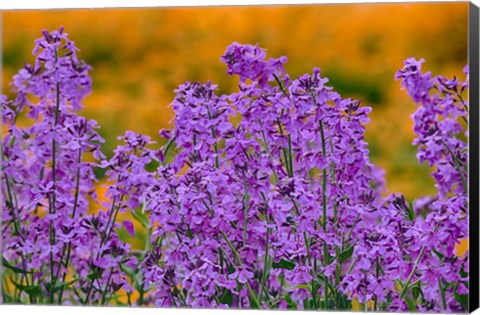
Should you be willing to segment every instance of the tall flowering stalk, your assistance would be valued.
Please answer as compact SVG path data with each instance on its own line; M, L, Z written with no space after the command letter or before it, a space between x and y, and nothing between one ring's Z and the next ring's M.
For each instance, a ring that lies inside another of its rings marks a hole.
M12 101L2 100L2 117L7 133L1 144L2 167L1 186L5 201L2 205L2 261L15 272L10 280L16 288L10 302L19 302L27 294L31 303L78 303L83 301L79 294L97 262L93 260L102 232L103 211L98 216L87 215L90 202L96 200L94 167L104 156L99 149L103 139L98 135L96 122L78 115L83 98L91 92L91 80L88 73L91 68L77 58L77 48L62 29L50 33L44 30L43 37L37 40L33 53L37 57L33 65L28 64L14 76L12 84L16 99ZM108 280L106 288L101 288L102 277L95 275L98 284L97 291L109 291ZM64 291L68 291L70 298L65 299ZM126 247L117 240L118 247ZM111 242L116 242L113 234Z
M468 189L467 146L468 104L462 97L468 83L420 72L422 60L407 59L396 77L419 107L413 116L418 160L432 166L438 194L408 202L401 194L386 195L382 171L371 163L364 133L371 109L334 91L318 69L294 79L285 72L286 57L267 59L266 51L257 46L232 43L221 58L229 75L239 75L238 92L219 96L215 83L188 82L179 86L171 106L175 114L173 129L159 131L168 143L156 151L150 138L127 130L109 160L101 153L96 123L79 115L83 98L91 92L90 67L76 58L77 50L62 29L50 33L45 31L35 46L36 62L19 71L12 83L16 99L0 98L3 122L7 132L1 142L2 236L2 264L9 270L2 275L3 301L13 303L118 304L120 294L126 294L129 305L279 309L350 309L354 299L366 310L417 311L465 311L468 291L468 253L461 257L455 254L455 243L468 236ZM88 209L95 200L95 168L105 169L108 185L105 202L97 213ZM119 228L145 241L145 248L133 250L118 237ZM134 219L119 222L121 213Z
M468 102L464 100L463 95L468 86L468 67L463 68L467 77L464 82L456 78L449 79L442 76L432 77L430 73L421 73L421 66L424 61L410 58L405 61L404 68L397 72L396 79L400 79L404 88L419 106L416 112L412 115L416 137L413 144L418 146L417 160L435 167L432 174L438 191L437 195L429 200L419 200L413 210L415 219L410 236L416 238L418 243L411 247L410 256L417 257L401 294L407 294L409 283L418 283L422 293L422 306L419 310L448 311L461 311L466 309L466 298L468 294L468 251L462 258L455 255L455 246L459 240L468 238L468 147L467 143L468 133ZM427 215L419 216L419 211L427 211Z
M319 69L292 81L282 68L287 58L265 60L265 52L257 46L231 44L222 58L228 68L228 73L240 76L240 92L227 96L217 96L213 84L188 83L179 87L172 106L176 114L174 128L169 135L180 151L169 165L161 166L158 171L158 182L147 195L147 210L151 211L152 221L159 225L152 234L152 242L161 241L156 250L162 254L162 266L149 266L149 280L155 291L157 304L162 306L179 305L196 307L217 306L250 307L346 308L349 304L344 295L328 289L339 284L344 261L349 260L357 231L356 226L359 221L374 220L368 213L378 204L382 181L376 168L369 162L367 146L363 136L370 108L361 107L358 101L343 99L326 84L328 80L321 77ZM236 114L242 118L234 125L229 121ZM157 285L168 282L166 286Z
M379 215L380 223L372 226L364 226L358 236L358 245L353 254L355 263L350 272L344 279L341 289L344 293L356 297L363 304L365 309L386 309L394 311L416 311L457 312L466 310L466 298L468 294L468 252L462 257L458 257L455 252L455 247L459 240L468 238L468 195L466 127L468 123L468 104L462 96L469 83L455 79L451 80L440 76L432 78L431 73L421 73L421 65L424 61L410 58L405 61L404 67L395 74L419 108L412 115L416 137L413 144L418 146L417 157L420 163L426 162L435 169L432 174L438 190L437 196L420 198L412 202L407 202L401 194L394 194L383 199L380 206L376 211ZM368 306L368 301L374 301L373 306Z

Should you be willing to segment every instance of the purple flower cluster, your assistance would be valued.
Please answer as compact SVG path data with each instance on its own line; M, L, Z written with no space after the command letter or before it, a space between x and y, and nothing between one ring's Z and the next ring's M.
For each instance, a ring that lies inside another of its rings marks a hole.
M284 73L283 64L287 63L287 59L284 55L280 58L276 59L265 60L266 56L266 51L258 46L258 44L254 46L250 45L244 45L237 43L232 43L227 49L221 59L228 67L227 73L230 75L239 75L241 82L245 82L248 79L258 82L260 85L265 86L267 82L272 79L272 75Z
M221 59L227 63L228 73L241 75L240 93L218 97L212 84L188 83L180 86L172 106L175 112L175 125L168 137L175 140L178 153L170 164L161 166L157 173L157 182L147 193L146 206L156 227L152 234L152 243L157 244L155 250L162 254L162 264L149 264L146 279L152 286L157 306L179 305L197 307L283 307L314 308L339 307L343 296L329 292L329 286L339 286L342 276L342 264L349 259L348 254L353 247L360 223L369 224L377 218L375 211L379 204L382 186L381 172L369 162L367 145L363 137L370 108L360 106L358 101L343 99L326 84L328 80L321 77L319 69L292 81L280 66L283 59L265 61L265 53L257 47L232 44ZM236 123L231 122L234 116L241 117Z
M459 312L465 310L468 293L468 252L462 257L456 256L455 247L459 241L468 237L467 153L466 132L468 121L468 105L462 97L468 81L462 82L455 78L451 80L440 76L432 78L430 73L424 74L420 72L423 60L417 61L410 57L405 62L404 68L398 71L396 76L412 98L419 106L413 116L416 137L413 144L418 146L418 159L420 163L427 161L434 170L433 174L438 192L436 196L420 198L408 203L401 194L394 194L383 199L380 207L375 211L379 213L377 224L364 226L359 234L353 255L352 269L345 277L341 289L346 294L354 296L368 308L367 301L374 301L374 309L380 308L395 311L412 311Z
M440 76L432 78L430 73L421 74L421 66L424 61L411 58L406 60L404 68L397 72L396 79L401 79L402 85L416 103L421 105L413 115L415 133L417 136L413 143L419 147L417 157L420 162L426 162L431 166L437 166L433 174L440 195L444 198L448 193L463 194L467 191L467 166L468 156L466 139L468 135L465 127L468 123L468 105L462 97L463 93L468 86L468 78L464 83L456 78L450 79ZM468 68L463 69L467 74Z
M16 100L1 99L3 121L8 131L1 143L2 164L1 187L5 199L1 206L3 250L1 259L20 295L2 296L4 302L108 304L122 288L131 305L281 309L350 309L354 298L367 310L463 311L468 290L468 253L459 258L454 251L459 240L468 237L467 168L468 104L461 97L468 83L420 73L421 62L409 58L396 76L419 107L413 116L419 162L429 162L439 194L409 202L400 194L386 195L382 170L370 163L368 145L363 136L371 109L334 91L318 69L294 79L285 72L286 57L266 59L266 51L256 46L233 43L220 59L227 65L227 74L240 76L239 92L219 96L216 84L189 82L179 86L171 106L175 114L173 129L159 131L168 144L154 151L150 138L127 130L110 160L102 154L96 123L78 115L82 100L91 91L90 67L77 59L75 46L62 30L44 34L35 44L36 63L21 69L12 82ZM96 200L94 169L106 169L108 201L95 213L89 209ZM139 224L146 249L134 251L116 235L121 226L133 237L139 237ZM131 215L135 219L119 222L119 212ZM140 298L132 303L131 292L138 291Z
M423 285L422 291L424 304L419 309L423 311L450 311L457 312L465 310L465 300L468 295L468 252L462 257L458 257L455 252L455 247L459 240L468 238L468 147L467 143L468 131L468 104L462 96L468 87L468 66L463 69L467 76L465 81L461 81L456 78L450 79L440 76L432 77L430 73L421 74L421 65L424 61L410 58L405 61L404 68L397 72L396 79L400 79L404 88L419 106L416 112L412 115L416 137L413 144L418 146L417 157L420 163L425 162L434 167L433 175L438 192L434 197L417 200L410 211L415 212L415 218L407 234L416 244L410 247L410 257L417 257L409 278L409 282Z
M16 268L23 270L21 279L17 279L17 289L24 289L32 303L88 303L89 299L100 299L126 283L119 265L131 260L127 255L128 246L119 241L114 230L115 222L111 220L114 207L108 212L102 211L95 215L87 214L91 203L97 200L96 193L94 168L99 166L98 161L105 158L99 148L103 140L96 131L97 123L78 115L83 98L91 92L91 80L88 73L91 68L77 58L77 47L67 38L67 34L61 29L50 33L43 31L43 37L37 40L33 53L36 57L34 65L27 65L14 76L12 85L17 97L12 102L2 98L2 116L4 126L8 131L1 143L2 167L2 192L4 199L2 206L2 259L17 263ZM42 297L36 296L31 292L42 292ZM64 292L78 292L70 295L70 300Z

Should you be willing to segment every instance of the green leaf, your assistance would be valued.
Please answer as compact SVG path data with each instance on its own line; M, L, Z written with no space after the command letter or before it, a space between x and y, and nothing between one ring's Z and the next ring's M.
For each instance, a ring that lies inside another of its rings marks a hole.
M338 255L339 263L341 264L346 261L352 256L354 248L354 245L351 245L341 253Z
M410 311L414 312L418 312L417 308L415 307L415 303L410 299L408 297L404 297L404 299Z
M88 275L87 274L87 278L93 281L97 279L101 278L103 272L102 270L98 270L93 272Z
M292 262L284 259L282 259L278 262L273 262L272 264L272 268L275 269L285 269L290 270L294 269L295 265L296 264Z
M334 310L335 304L334 304L335 302L333 298L331 298L327 300L327 310Z
M339 301L339 304L338 309L341 310L350 310L352 306L352 302L348 297L348 296L340 292L337 292Z
M457 283L455 286L454 292L454 296L455 300L459 302L466 310L468 306L469 295L468 294L464 295L461 295L457 293L458 285ZM468 288L468 285L467 286Z
M34 296L42 294L42 293L41 289L39 285L26 286L18 283L14 281L12 277L10 277L11 282L13 283L16 288L28 294L29 295Z
M21 268L20 268L13 266L2 256L2 266L3 266L8 269L12 270L14 273L23 274L30 274L34 272L30 271L27 271Z
M412 289L412 294L414 298L415 302L421 294L422 298L423 297L423 293L421 289L419 288L421 287L415 286Z
M259 309L262 307L259 305L258 304L252 296L250 293L249 299L251 307L249 308L254 309Z
M24 291L28 294L32 296L36 296L42 294L41 289L39 285L34 285L36 286L30 286L26 287Z
M415 219L415 214L413 208L413 201L410 201L409 204L409 206L407 210L408 210L407 214L409 219L412 221Z
M144 228L148 228L149 224L149 220L148 218L145 214L140 212L132 211L132 215L136 221L140 223Z
M460 273L460 276L464 278L467 278L469 275L469 273L464 271L464 269L462 268L459 273Z
M304 299L303 302L304 310L308 310L311 309L310 306L309 299Z
M79 281L79 279L75 279L70 281L62 283L60 284L62 285L66 288L75 283Z
M443 261L444 255L439 252L435 249L432 249L433 251L441 261L442 259Z
M130 277L132 278L133 277L136 275L135 271L134 271L127 267L122 265L123 264L119 264L119 267L121 271L125 273ZM137 254L141 256L143 255L139 254Z
M284 298L287 303L288 307L288 309L297 309L297 305L296 304L291 298L289 294L285 294L287 295L284 295Z
M235 267L229 264L227 264L227 268L228 274L233 274L235 271L236 270Z
M232 306L233 300L233 295L231 291L229 290L224 290L223 295L220 297L219 302L223 304L228 304L226 305Z
M54 293L62 290L62 288L67 288L71 285L77 282L80 279L75 279L68 282L59 282L54 284L53 291ZM45 288L49 291L51 291L51 284L50 282L46 282L45 284Z
M115 300L115 302L118 302L118 300L121 296L117 294L114 294L106 298L106 303L111 302L109 301Z

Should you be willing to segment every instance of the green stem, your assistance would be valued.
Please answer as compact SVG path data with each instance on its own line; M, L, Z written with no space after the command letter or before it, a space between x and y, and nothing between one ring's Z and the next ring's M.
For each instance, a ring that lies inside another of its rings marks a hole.
M303 235L303 236L305 244L308 264L312 270L310 272L311 277L312 275L311 286L311 291L315 309L319 306L317 306L316 297L316 292L314 279L315 277L313 270L314 268L314 264L312 264L312 260L311 257L309 244L307 235L305 231L304 230ZM293 204L296 211L297 215L300 215L300 212L298 206L293 198L291 200Z
M400 293L400 298L402 298L405 294L409 287L410 282L415 273L417 267L423 255L426 248L426 245L422 247L418 256L415 262L415 264L409 276Z
M438 279L438 285L441 292L442 304L445 311L447 308L445 292L445 287L443 287L441 283L441 279Z
M10 187L10 181L7 175L3 172L6 184L7 193L9 205L10 205L10 210L14 227L14 231L16 235L20 237L19 230L20 232L20 226L17 218L15 214L14 203L12 192L13 188ZM3 145L3 140L0 133L0 147L1 161L5 161ZM18 210L18 205L17 208Z
M10 181L7 175L4 173L6 184L7 191L8 201L10 205L10 215L12 216L12 220L14 228L14 234L24 240L24 237L20 233L21 227L20 229L20 224L19 219L16 215L14 205L18 210L18 204L15 196L15 203L13 195L16 196L14 187L10 187ZM3 146L3 140L0 133L0 149L1 161L5 161L4 151ZM25 270L27 269L25 256L23 252L21 252L20 255L22 262L23 267ZM29 280L27 275L23 273L23 277L25 280L28 287L29 285ZM14 193L12 194L12 189Z
M283 94L288 98L289 98L289 96L284 87L281 81L277 75L275 74L273 74L273 75L279 86Z
M272 169L276 182L280 181L276 171L274 167L274 160L267 141L265 133L261 124L261 123L260 119L258 122L262 127L261 133L262 135L263 141L265 145L265 148L269 157L270 161L270 162L272 165Z
M322 214L323 218L322 222L322 226L325 233L327 232L327 200L326 196L327 182L327 172L326 168L323 169L322 180ZM326 144L323 125L323 121L320 121L320 129L322 145L322 149L324 158L326 158ZM324 296L325 294L325 309L327 309L328 301L328 277L325 277ZM326 267L328 264L328 246L326 240L324 242L324 266Z
M261 288L259 300L262 301L264 291L266 291L265 287L265 283L269 270L267 270L269 262L269 242L270 232L270 228L267 227L266 236L266 242L264 260L264 266L261 281ZM267 216L267 226L268 224L268 214Z
M345 243L347 246L350 242L352 233L353 233L354 228L359 220L360 214L358 213L355 218L351 228L347 237L347 239ZM346 248L342 248L343 251Z
M365 298L364 305L364 311L367 312L368 310L368 302L366 298L367 296L367 287L365 284L364 291L364 300Z
M326 232L327 226L326 227L327 221L327 209L326 194L327 176L327 172L326 168L323 169L322 184L322 210L323 208L322 217L323 215L322 226L325 232ZM320 120L320 129L322 145L322 149L324 158L326 157L325 138L324 133L323 124Z
M101 242L99 247L102 247L109 238L110 235L114 227L119 210L124 197L123 194L120 198L119 205L116 205L116 197L114 197L110 211L109 217L105 228L105 232L102 238L101 237Z
M178 309L178 306L176 302L172 292L170 292L170 296L173 303L176 309L177 307Z
M181 300L183 307L187 307L187 304L184 296L183 295L175 285L174 288L174 289L176 293L177 293Z
M314 270L314 266L312 263L310 248L306 232L304 230L303 235L307 253L307 257L309 265L312 270L311 269L310 275L312 276L311 285L312 294L312 298L314 305L314 309L318 309L316 293L318 293L317 292L314 279L315 279Z
M131 294L128 292L126 292L127 298L127 302L130 307L132 306L131 299Z
M466 110L467 113L469 113L469 110L467 105L460 93L457 91L456 90L456 94L465 110ZM463 116L462 116L465 120L468 125L468 120Z
M463 173L461 170L460 162L459 162L457 157L451 150L446 143L442 140L441 141L441 142L448 151L452 157L457 170L461 178L463 188L464 188L466 194L468 194L468 187Z
M172 137L168 142L166 145L166 146L163 151L163 155L165 160L166 160L166 156L169 150L173 144L176 139L176 137Z
M379 259L380 258L376 257L376 278L378 282L379 274L379 267L380 269L379 263ZM375 293L374 302L374 311L377 311L377 299L378 299L376 294Z
M71 218L74 219L76 214L77 207L79 195L80 174L80 165L81 163L82 151L80 147L78 150L77 160L77 164L76 181L75 190L74 205L72 214Z
M71 250L71 244L69 241L67 251L67 256L66 261L64 266L65 268L65 270L62 277L62 283L65 283L66 278L68 271L68 267L70 258ZM62 285L60 291L60 293L58 297L58 304L60 305L62 304L64 288L64 285ZM60 266L59 267L60 269Z
M76 183L75 190L74 205L71 218L73 219L75 218L78 202L79 195L80 173L80 167L82 152L80 147L78 150L77 160L77 164ZM65 269L62 278L62 283L65 283L66 276L68 272L68 267L70 258L71 250L71 243L69 242L67 246L68 246L67 251L67 255L66 260L64 265ZM64 287L62 284L60 291L58 299L58 304L61 305L62 303L63 297ZM59 270L62 264L63 256L60 261L59 268Z
M235 248L223 231L221 234L224 239L234 255L236 261L236 265L237 263L239 267L243 265L239 255ZM257 298L248 281L245 284L251 296L251 298L255 305L260 309L261 305Z
M312 299L314 304L314 308L317 309L316 292L315 284L314 279L315 277L314 272L316 271L312 262L309 243L307 235L304 230L303 234L306 250L309 267L312 268L310 275L312 276L311 287ZM282 149L284 156L287 173L290 178L293 178L294 173L293 162L293 156L291 139L291 135L288 135L288 144L287 151L284 147ZM279 129L281 135L283 135L283 131L281 123L279 118L277 118L277 122ZM298 215L300 215L300 211L295 201L292 197L292 202ZM276 79L285 95L287 95L284 90L279 79L275 76Z
M5 303L7 303L6 299L6 295L7 293L10 297L11 295L12 294L8 291L7 290L8 286L7 288L6 277L2 275L4 275L3 270L2 271L1 287L0 289L2 296L2 301Z
M350 273L354 266L357 261L357 260L356 256L352 261L350 265L345 274L346 275Z
M247 189L247 183L245 178L244 180L244 221L243 246L245 246L247 241L247 237L248 221L249 200L250 198Z
M293 176L293 165L291 161L292 156L291 143L291 137L292 136L288 135L288 139L289 143L288 148L289 146L289 152L287 152L286 148L282 148L283 157L285 162L285 167L288 175L291 179ZM277 124L279 129L280 135L284 136L282 125L279 117L277 117ZM281 116L283 115L283 111L282 110Z
M334 210L334 229L335 237L338 237L338 204L339 203L335 202L333 210ZM342 264L338 263L335 268L335 288L338 288L340 281L340 275ZM332 174L331 175L332 181L335 185L336 183L336 167L335 163L331 162L331 170ZM338 290L336 293L335 291L335 305L337 309L340 303L340 298ZM330 138L330 152L333 156L334 150L334 148L332 140ZM337 246L335 246L335 251L336 257L339 257L340 253L340 248ZM323 127L322 125L322 129L323 131Z
M240 266L242 266L242 262L240 257L238 253L233 245L223 231L221 234L224 239L231 250L235 257L236 263ZM248 290L251 296L251 298L255 305L260 309L261 305L258 300L254 292L251 287L247 280L246 285ZM204 200L202 200L207 209L210 213L213 217L214 216L214 212L207 204ZM212 198L209 194L210 202L212 205ZM225 251L221 246L220 249L221 251L225 252ZM237 268L235 265L234 263L234 267Z
M215 159L215 164L216 168L219 168L219 162L218 151L218 147L217 142L214 143ZM213 126L211 126L211 130L212 136L215 140L216 138L216 134ZM210 112L211 111L208 111L208 115L209 119L212 119Z
M105 231L101 238L101 240L99 248L103 248L102 247L107 239L109 238L110 234L113 229L120 206L116 206L116 197L114 197L112 201L112 205L106 227L105 226ZM85 300L84 299L84 304L87 304L89 300L93 286L94 280L90 280L90 283ZM120 204L122 202L123 198L123 196L121 196L120 200ZM101 253L97 253L97 258L99 258ZM111 229L110 226L110 222L111 224Z
M290 175L289 173L290 178L292 178L294 174L293 161L292 145L291 142L291 136L289 133L288 138L288 151L289 161L289 165Z
M49 256L50 262L50 270L51 274L50 289L50 303L53 304L54 300L54 289L56 281L56 278L54 278L54 263L53 254L51 251ZM54 188L56 191L56 142L54 138L52 141L52 180L54 184ZM53 127L56 127L58 123L59 112L60 102L60 87L58 82L56 85L56 103L54 115L54 122ZM51 247L55 246L55 238L56 238L52 220L51 219L49 225L50 243ZM56 194L54 193L50 200L50 205L49 210L51 214L56 214Z
M110 272L104 289L102 293L102 298L101 305L104 305L106 301L106 297L108 290L108 289L112 275L113 271L111 267L110 269Z

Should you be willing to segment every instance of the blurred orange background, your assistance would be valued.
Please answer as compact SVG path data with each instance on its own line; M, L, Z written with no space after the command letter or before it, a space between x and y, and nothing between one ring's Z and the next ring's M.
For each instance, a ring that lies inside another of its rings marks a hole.
M3 92L9 94L11 78L25 62L32 63L34 59L31 53L34 39L41 37L41 29L54 30L62 26L81 50L80 57L93 67L93 94L86 99L83 115L98 121L101 127L101 135L107 140L103 151L109 156L118 143L116 138L128 129L147 134L163 145L157 134L159 129L168 127L173 114L168 105L174 97L173 90L186 81L211 81L219 85L220 93L229 93L236 90L237 80L226 75L226 67L218 60L231 42L258 44L268 50L269 57L288 56L286 68L293 78L320 67L324 76L329 77L331 85L344 96L362 100L362 105L373 106L372 121L367 127L367 140L370 145L372 161L386 170L387 184L390 192L402 192L409 199L435 193L433 180L429 177L430 169L425 165L418 164L415 156L416 150L411 144L414 137L410 116L417 107L394 79L394 75L407 57L426 58L425 68L436 74L464 77L461 69L467 62L467 42L468 2L445 3L363 4L332 4L279 6L115 9L25 11L3 11Z

